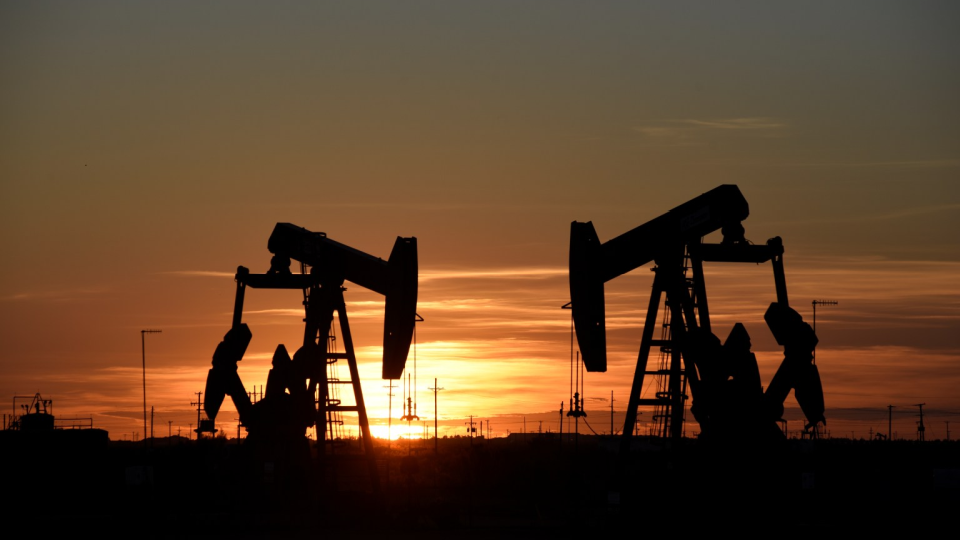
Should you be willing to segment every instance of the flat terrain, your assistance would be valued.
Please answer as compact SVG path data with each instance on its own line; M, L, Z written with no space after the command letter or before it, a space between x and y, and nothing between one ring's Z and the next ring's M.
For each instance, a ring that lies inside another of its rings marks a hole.
M488 440L441 439L435 454L433 441L396 441L379 447L375 467L360 454L357 441L344 441L325 455L322 467L310 445L265 451L231 440L158 439L147 443L32 441L0 437L6 472L4 484L14 499L3 506L3 517L40 534L99 531L158 538L189 537L275 538L338 533L356 537L407 536L520 537L614 532L622 526L655 533L716 533L733 530L797 531L840 530L881 532L893 528L929 532L949 524L960 497L960 442L792 440L768 444L722 445L687 439L678 444L638 439L629 453L620 455L618 440L586 436L562 440L550 433Z

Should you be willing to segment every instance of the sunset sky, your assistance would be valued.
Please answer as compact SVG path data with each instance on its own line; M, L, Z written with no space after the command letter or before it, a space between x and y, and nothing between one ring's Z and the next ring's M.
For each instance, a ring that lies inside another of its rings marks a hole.
M230 325L237 265L262 273L269 268L268 236L277 222L294 223L386 260L397 236L417 236L420 266L417 341L418 415L433 419L433 380L438 378L442 435L463 434L468 415L492 420L492 434L556 428L560 402L568 400L571 344L567 264L570 221L591 221L604 242L720 184L737 184L751 206L745 236L757 244L781 235L790 301L809 322L814 298L840 302L817 310L820 367L831 435L864 437L887 430L887 405L894 405L893 430L913 439L922 402L928 439L960 436L960 5L955 2L273 2L0 2L0 231L5 255L0 275L0 399L43 393L59 416L90 417L114 439L143 436L141 329L163 330L146 336L147 405L155 408L156 436L196 423L196 392L202 391L211 355ZM608 372L587 374L588 421L597 432L609 431L610 394L622 420L653 275L647 266L607 284ZM707 285L715 331L722 339L738 320L748 326L766 385L783 357L761 317L775 295L770 266L708 265ZM303 334L300 291L248 291L245 315L254 337L238 372L248 388L263 384L277 343L295 351ZM383 297L348 283L346 297L372 423L386 425L388 382L379 379ZM233 436L237 415L228 402L217 421ZM393 403L394 425L401 414L398 388ZM801 418L791 395L787 418Z

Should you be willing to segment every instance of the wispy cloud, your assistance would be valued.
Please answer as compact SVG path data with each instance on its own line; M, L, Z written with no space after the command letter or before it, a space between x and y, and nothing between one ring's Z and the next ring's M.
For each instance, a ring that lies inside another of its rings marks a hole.
M926 168L930 169L937 168L956 168L960 167L960 159L922 159L920 160L896 160L874 161L846 162L836 161L814 162L786 162L780 164L789 167L848 168ZM904 181L914 182L918 180L915 178L909 178Z
M94 287L92 288L83 288L52 290L38 291L24 291L0 298L0 301L43 301L66 302L97 295L103 294L109 290L104 287Z
M419 275L419 282L448 279L474 279L478 278L491 279L541 279L559 276L566 276L567 268L544 268L530 267L528 268L506 268L486 270L471 270L445 269L421 271ZM198 277L235 278L235 273L216 271L194 270L179 270L175 271L160 272L162 274L189 277Z
M234 278L236 274L235 273L215 271L193 270L182 270L178 271L173 271L161 272L161 274L182 276L187 277L209 277L226 278L224 277Z
M646 137L664 144L679 145L689 145L698 144L700 140L712 133L725 132L752 132L757 135L767 137L780 135L789 125L777 119L768 117L745 117L741 118L707 119L680 119L668 120L645 125L635 126L633 129Z
M473 207L476 205L466 203L436 202L421 202L411 203L405 200L402 204L395 202L344 202L338 201L334 203L312 202L294 202L272 203L266 206L277 208L328 208L340 210L346 209L365 210L372 210L395 209L402 206L403 210L440 211L447 211Z
M830 216L819 216L815 218L796 220L784 220L768 221L768 224L807 224L812 223L821 224L865 223L900 220L908 218L945 213L955 213L960 212L960 203L941 204L906 207L884 212L853 215L836 217Z
M698 127L728 130L769 130L785 128L787 125L772 118L758 117L749 117L747 118L740 118L709 120L701 120L693 119L681 120L675 121L683 124Z
M952 204L945 204L922 206L900 209L893 211L884 213L860 216L850 219L861 221L879 221L892 220L940 213L960 211L960 204L956 203Z
M274 315L291 316L304 317L304 308L294 309L284 309L276 308L274 309L248 310L243 311L245 315Z
M561 276L565 277L569 271L565 268L505 268L499 269L477 271L455 270L438 270L422 272L419 276L419 282L448 279L543 279Z
M689 137L689 129L683 126L637 126L632 129L643 135L651 138L666 139L680 139Z

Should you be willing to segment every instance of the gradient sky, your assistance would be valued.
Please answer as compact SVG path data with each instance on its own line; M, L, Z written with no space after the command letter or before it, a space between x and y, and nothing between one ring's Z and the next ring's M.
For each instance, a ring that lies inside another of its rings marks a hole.
M157 435L197 421L190 404L202 388L213 350L229 327L237 265L263 273L270 264L266 241L276 222L291 222L385 259L397 235L418 237L421 276L417 351L419 416L433 418L432 379L439 378L443 433L462 433L466 415L494 419L494 434L521 431L524 417L552 421L569 394L570 326L566 272L570 221L592 221L604 242L720 184L737 184L751 205L746 237L757 243L782 236L790 300L809 321L815 297L840 301L817 312L818 358L832 434L864 436L887 429L887 405L894 405L894 431L913 438L918 403L924 403L928 439L960 434L960 33L960 6L954 2L339 2L4 2L0 2L0 232L6 256L0 272L0 398L43 392L59 415L87 416L117 439L142 431L141 328L160 328L164 333L147 336L148 406L155 406ZM607 284L610 370L586 377L592 427L609 430L610 391L623 413L652 277L645 267ZM706 269L716 333L723 338L736 320L748 325L766 384L782 358L761 317L775 296L770 268L720 264ZM279 342L294 350L301 334L298 292L252 291L245 316L255 336L239 371L247 387L264 384L270 356ZM378 425L387 421L387 391L378 373L383 298L355 286L346 292L370 413ZM228 404L220 418L232 434L235 414Z

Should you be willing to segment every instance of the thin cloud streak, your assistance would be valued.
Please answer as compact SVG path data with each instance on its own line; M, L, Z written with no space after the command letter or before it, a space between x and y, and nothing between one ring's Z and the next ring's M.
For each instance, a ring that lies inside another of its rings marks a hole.
M714 119L681 119L664 121L658 124L636 126L632 129L648 138L669 142L679 146L698 144L700 140L712 134L725 131L756 132L766 137L777 135L789 126L784 123L773 118L761 117L746 117L744 118Z
M420 283L442 280L465 279L498 279L502 280L521 279L545 279L559 277L566 277L568 272L567 268L507 268L498 270L476 271L453 270L445 271L441 270L420 272L419 277Z
M236 272L209 271L199 270L179 270L177 271L172 271L160 272L157 274L166 275L172 275L188 277L205 277L228 278L232 279L236 277Z
M275 308L273 309L249 310L243 311L244 315L272 315L295 316L304 317L304 308L297 309Z
M819 225L834 224L867 223L890 221L927 215L954 212L958 212L957 216L960 220L960 203L952 203L904 208L884 213L851 215L847 217L825 217L821 216L814 219L804 220L790 220L768 221L768 225L796 225L815 224Z
M805 167L828 168L912 168L947 169L960 167L960 159L930 159L926 160L871 161L857 162L787 162L776 164L772 162L764 162L768 165L774 165L782 167ZM919 179L911 178L905 181L915 182Z
M718 120L703 120L689 119L676 121L683 123L699 127L727 130L761 130L780 129L786 127L786 124L773 120L775 119L760 117L750 117L746 118L738 118Z
M12 294L12 295L0 298L0 301L16 302L31 301L41 301L68 302L106 293L110 290L105 287L98 287L96 288L82 288L48 291L29 291Z

